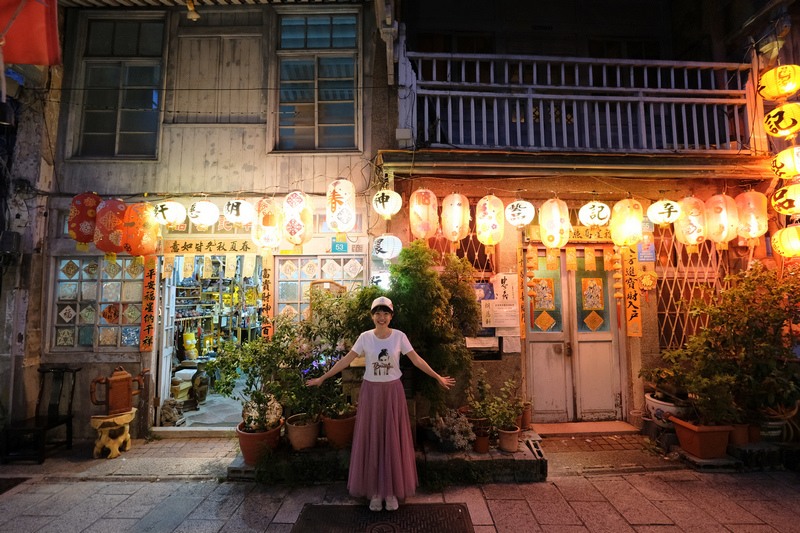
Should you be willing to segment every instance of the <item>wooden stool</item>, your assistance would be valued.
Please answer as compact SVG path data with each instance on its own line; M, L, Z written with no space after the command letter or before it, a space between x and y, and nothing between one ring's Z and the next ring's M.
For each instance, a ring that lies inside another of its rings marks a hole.
M100 415L92 416L90 422L92 427L97 430L98 434L94 450L94 457L99 459L103 448L108 448L110 452L107 458L115 458L119 456L121 451L126 451L130 449L131 441L129 430L130 423L134 418L138 408L133 408L129 411L112 415ZM117 436L112 437L110 434L112 430L118 430L121 429L122 433Z

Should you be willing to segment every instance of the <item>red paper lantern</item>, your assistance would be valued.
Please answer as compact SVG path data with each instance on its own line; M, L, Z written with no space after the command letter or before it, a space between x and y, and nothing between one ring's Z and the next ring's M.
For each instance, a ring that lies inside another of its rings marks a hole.
M157 252L159 225L155 217L156 209L151 203L142 202L128 206L124 216L122 242L124 250L133 256L141 256L152 255Z
M94 243L98 250L105 252L107 260L114 261L116 254L123 251L122 240L122 232L125 212L127 206L122 200L116 199L107 199L100 203L97 210L96 223L94 237Z
M68 223L68 233L71 238L77 241L77 249L81 251L88 251L88 244L93 242L96 222L97 210L102 200L100 196L93 192L85 192L74 197L71 204Z

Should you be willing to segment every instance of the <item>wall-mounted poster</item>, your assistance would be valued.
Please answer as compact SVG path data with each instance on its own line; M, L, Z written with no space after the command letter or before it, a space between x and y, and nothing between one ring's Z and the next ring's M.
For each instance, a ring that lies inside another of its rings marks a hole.
M582 284L583 306L584 310L604 310L603 285L603 281L599 278L584 278L581 280Z
M472 286L475 292L479 305L483 306L482 302L486 300L495 300L494 285L491 283L473 283ZM484 337L495 336L495 328L491 327L481 327L476 335L479 337Z
M553 279L545 278L532 278L533 285L532 288L533 296L532 294L533 308L535 311L548 310L555 310L555 303Z

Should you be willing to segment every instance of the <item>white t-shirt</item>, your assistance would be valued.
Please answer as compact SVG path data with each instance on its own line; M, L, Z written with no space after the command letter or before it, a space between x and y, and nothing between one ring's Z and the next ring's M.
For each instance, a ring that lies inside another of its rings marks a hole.
M401 331L392 329L389 337L385 339L379 339L372 330L362 333L354 345L352 350L366 358L366 365L364 379L373 382L386 382L399 379L402 375L399 366L400 355L409 353L413 349L406 335Z

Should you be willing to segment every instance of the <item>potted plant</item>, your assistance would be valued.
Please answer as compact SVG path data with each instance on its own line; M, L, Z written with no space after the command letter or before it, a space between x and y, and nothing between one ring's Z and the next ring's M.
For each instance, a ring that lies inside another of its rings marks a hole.
M239 400L243 404L242 421L235 429L246 465L254 465L266 449L273 449L277 447L283 422L282 415L282 407L277 399L280 395L280 391L276 386L276 380L286 351L296 340L296 327L291 321L279 318L275 322L274 332L270 340L259 337L242 345L229 341L222 342L218 348L216 358L210 361L206 368L209 373L216 372L219 376L214 385L215 390L222 395Z
M354 430L356 411L356 406L352 404L343 390L341 377L334 380L328 380L323 385L323 407L322 420L325 434L331 447L338 449L349 447L352 442Z
M443 416L436 417L433 423L433 432L439 440L439 447L442 452L451 453L458 450L466 450L475 438L475 434L470 423L464 414L455 409L448 409Z
M504 451L513 452L518 451L520 428L517 421L522 414L523 404L522 399L515 395L516 383L512 378L505 382L498 395L492 395L487 403L488 416L492 432L496 432L498 439L498 448Z
M658 426L665 429L673 429L674 426L667 415L674 415L680 417L688 415L690 409L684 379L683 359L679 360L678 353L670 352L662 352L660 363L664 366L650 367L645 367L640 370L639 376L649 382L655 391L645 393L645 407L650 419Z

